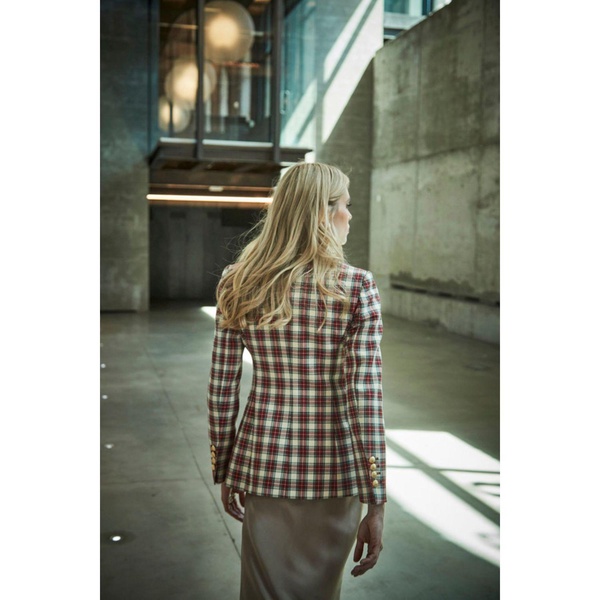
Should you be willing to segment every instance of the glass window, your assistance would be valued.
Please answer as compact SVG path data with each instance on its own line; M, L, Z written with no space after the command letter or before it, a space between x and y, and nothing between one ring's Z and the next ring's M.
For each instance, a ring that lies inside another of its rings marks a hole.
M171 137L195 137L195 109L198 75L196 61L196 27L195 11L191 8L176 12L173 7L181 6L169 1L161 3L160 26L159 83L158 117L161 134Z
M202 72L203 118L204 139L235 141L271 141L271 79L273 46L272 25L272 5L270 0L256 0L244 3L233 0L213 0L204 5L204 39ZM163 134L173 137L196 138L196 99L199 81L196 44L197 28L195 2L176 2L172 0L162 0L161 5L160 32L161 42L159 72L159 125Z
M423 0L385 0L384 5L384 13L391 13L414 16L419 16L423 15Z
M384 5L384 12L392 12L396 13L407 14L409 9L409 0L385 0Z
M288 0L285 7L286 11L284 21L282 59L281 128L281 145L285 147L312 147L315 142L315 126L314 111L317 99L317 73L315 61L316 36L315 31L315 23L316 4L315 0L302 0L298 1Z

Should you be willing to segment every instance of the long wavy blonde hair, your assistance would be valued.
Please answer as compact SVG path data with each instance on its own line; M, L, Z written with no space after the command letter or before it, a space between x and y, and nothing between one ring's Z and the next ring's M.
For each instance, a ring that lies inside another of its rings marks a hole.
M314 280L325 309L325 320L327 312L326 296L332 297L348 304L344 292L337 284L337 274L345 259L342 246L336 235L331 219L337 209L337 201L346 193L349 183L348 177L337 168L326 164L300 162L289 168L282 176L273 193L272 202L258 226L259 233L245 248L234 265L223 276L217 292L217 304L221 314L221 328L242 329L254 322L258 328L271 328L282 327L292 319L290 288L307 267L312 269Z

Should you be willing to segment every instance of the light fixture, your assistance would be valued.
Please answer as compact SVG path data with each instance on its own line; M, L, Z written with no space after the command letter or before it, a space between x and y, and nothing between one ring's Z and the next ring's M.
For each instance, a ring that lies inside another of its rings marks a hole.
M187 58L174 61L173 65L166 77L165 82L165 90L167 98L178 104L182 107L187 107L192 108L195 104L198 85L198 71L195 60ZM215 87L217 78L214 66L209 62L205 60L204 64L203 87L203 98L206 102L210 97Z
M240 4L231 0L215 0L206 4L205 9L205 57L217 63L241 60L252 46L254 39L254 24L251 16L245 8Z
M165 96L162 96L159 100L159 126L164 131L169 131L169 126L171 121L172 120L173 130L175 132L179 132L185 129L189 124L191 116L189 108L175 101L172 102L172 119L169 99Z

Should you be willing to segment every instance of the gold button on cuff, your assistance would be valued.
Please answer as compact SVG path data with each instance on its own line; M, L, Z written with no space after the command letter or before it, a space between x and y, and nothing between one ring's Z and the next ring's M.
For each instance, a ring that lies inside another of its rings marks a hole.
M211 458L211 462L214 466L215 465L217 461L216 462L216 458L212 457L214 458Z
M376 458L373 456L372 455L369 459L369 461L372 465L373 464L376 462Z
M377 466L375 464L371 464L370 468L372 472L377 470Z
M371 476L374 480L375 479L378 477L378 473L375 471L374 470L371 474Z
M372 481L372 485L374 488L378 487L379 483L376 479Z
M216 447L213 445L211 445L210 448L210 450L214 452L215 450L216 452Z

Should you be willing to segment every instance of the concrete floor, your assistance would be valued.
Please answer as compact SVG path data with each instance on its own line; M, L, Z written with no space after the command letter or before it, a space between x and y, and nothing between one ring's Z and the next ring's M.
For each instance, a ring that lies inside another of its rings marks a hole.
M218 486L212 485L205 404L214 321L198 304L182 303L154 307L148 314L104 313L101 319L101 591L103 600L233 600L238 598L240 563L241 525L223 513L218 504ZM343 600L384 599L417 600L482 600L499 598L498 538L499 518L499 347L384 315L383 343L385 416L389 440L388 472L389 500L386 510L384 549L377 567L356 580L349 575L353 563L349 559L342 591ZM242 386L242 406L251 381L251 366L245 364Z

